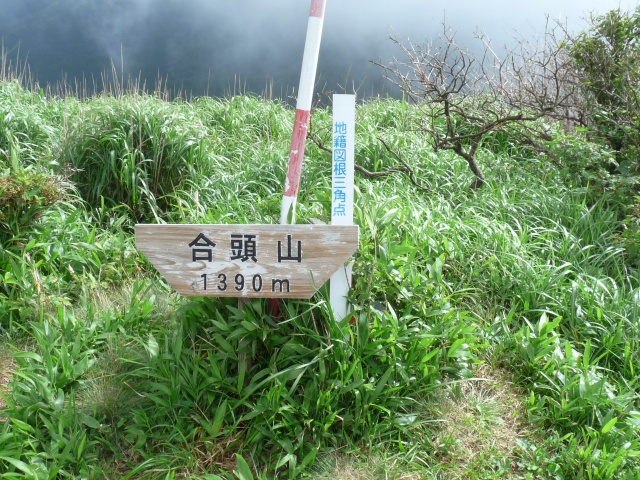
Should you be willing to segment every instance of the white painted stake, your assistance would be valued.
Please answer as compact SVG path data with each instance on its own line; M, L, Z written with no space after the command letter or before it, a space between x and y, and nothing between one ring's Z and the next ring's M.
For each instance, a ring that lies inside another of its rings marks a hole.
M355 95L333 95L333 150L332 173L332 208L331 225L353 225L354 193L354 167L355 133ZM353 262L342 266L330 279L330 302L335 318L340 321L348 315L347 297L351 284Z
M280 220L280 224L295 223L295 211L303 160L314 87L325 12L326 0L311 0L311 4L301 73L289 159L287 175L285 181Z

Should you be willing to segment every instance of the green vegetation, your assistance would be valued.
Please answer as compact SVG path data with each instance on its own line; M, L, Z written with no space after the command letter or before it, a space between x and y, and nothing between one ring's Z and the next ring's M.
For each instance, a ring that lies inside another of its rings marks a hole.
M640 276L637 269L637 210L626 210L635 187L632 175L612 189L599 167L611 160L611 148L585 130L568 133L556 125L546 155L493 135L476 148L487 182L481 189L468 189L473 174L455 152L435 152L413 127L424 112L400 100L374 100L357 106L356 162L370 173L388 171L401 158L423 189L401 174L356 178L356 220L362 232L354 268L353 317L333 319L323 290L310 301L283 301L276 317L265 301L253 301L239 309L236 300L177 297L135 248L132 226L137 222L208 223L276 223L294 112L284 104L249 96L171 101L136 91L80 99L52 97L5 77L0 92L0 479L26 479L321 478L344 479L633 479L640 470ZM330 155L320 146L331 125L329 109L317 109L312 117L318 143L308 145L297 221L330 220Z
M617 154L622 171L638 170L637 156L640 145L640 137L638 133L639 121L638 82L640 78L640 65L638 59L640 48L637 39L640 34L640 5L632 13L626 13L620 10L613 10L603 15L593 15L590 20L590 27L575 38L568 45L569 51L575 62L580 74L592 133L608 144Z

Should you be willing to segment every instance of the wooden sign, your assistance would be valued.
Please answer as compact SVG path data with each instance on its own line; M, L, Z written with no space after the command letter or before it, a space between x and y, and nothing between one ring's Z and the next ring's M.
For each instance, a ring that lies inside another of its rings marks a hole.
M346 261L358 248L358 225L206 225L184 224L160 225L138 224L135 228L137 246L140 250L176 291L185 296L207 296L283 298L310 298Z

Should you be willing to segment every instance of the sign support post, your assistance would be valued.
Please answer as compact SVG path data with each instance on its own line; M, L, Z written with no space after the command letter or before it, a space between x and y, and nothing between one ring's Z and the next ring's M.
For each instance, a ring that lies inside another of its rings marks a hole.
M331 225L353 225L354 209L354 162L355 140L355 95L341 95L335 94L333 98L333 137ZM341 320L348 315L347 296L351 285L353 261L348 264L342 265L332 276L330 282L330 302L335 320Z

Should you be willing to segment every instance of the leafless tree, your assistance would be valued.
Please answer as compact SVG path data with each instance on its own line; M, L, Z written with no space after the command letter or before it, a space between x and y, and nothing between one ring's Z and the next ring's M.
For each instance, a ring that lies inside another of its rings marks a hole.
M582 122L578 83L570 58L561 45L565 30L557 25L546 29L541 42L535 43L520 39L515 48L502 55L497 54L488 39L482 35L475 35L479 46L478 53L460 45L446 27L437 40L425 46L402 42L396 37L390 38L401 50L403 57L388 64L372 62L383 68L385 77L397 85L409 99L417 104L421 112L418 128L425 133L434 151L451 150L464 159L476 178L471 188L482 186L485 182L485 177L477 161L476 154L484 138L492 132L504 132L515 140L540 148L540 141L550 139L542 122L537 121L546 117L569 122Z

